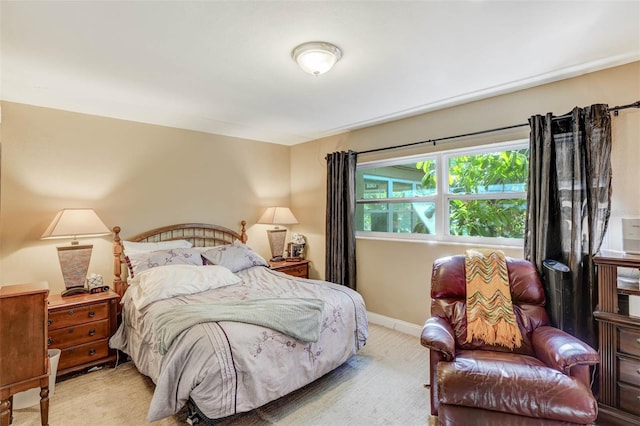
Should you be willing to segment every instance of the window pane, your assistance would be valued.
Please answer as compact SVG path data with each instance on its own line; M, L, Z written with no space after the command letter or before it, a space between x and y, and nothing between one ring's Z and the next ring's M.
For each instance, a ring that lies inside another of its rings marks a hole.
M513 192L526 192L525 188L528 174L528 149L520 149L481 154L465 155L449 158L448 162L449 174L449 192L457 194L471 194Z
M357 170L356 179L357 184L356 189L356 199L407 198L432 195L436 193L436 174L435 160L427 160L429 161L415 162L398 165L361 169Z
M426 203L361 203L356 205L356 225L358 231L384 232L401 233L414 233L433 234L435 231L435 202L428 202Z
M526 199L502 199L500 200L450 200L449 206L450 222L449 228L451 235L476 236L489 237L524 238L524 227L526 212Z
M364 186L362 191L362 195L357 198L366 199L375 199L388 198L388 182L383 180L379 180L368 178L364 178Z

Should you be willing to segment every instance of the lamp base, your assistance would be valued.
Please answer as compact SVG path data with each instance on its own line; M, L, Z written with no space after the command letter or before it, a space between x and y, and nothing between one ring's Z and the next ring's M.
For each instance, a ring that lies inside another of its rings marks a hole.
M267 230L268 238L272 256L272 261L283 261L283 254L285 246L285 241L287 229L275 229L273 230Z
M61 296L68 296L88 292L85 288L85 279L86 281L93 245L72 245L57 247L59 260L62 273L66 289Z
M80 294L88 294L89 290L83 287L73 287L67 289L61 293L61 296L64 297L72 296Z

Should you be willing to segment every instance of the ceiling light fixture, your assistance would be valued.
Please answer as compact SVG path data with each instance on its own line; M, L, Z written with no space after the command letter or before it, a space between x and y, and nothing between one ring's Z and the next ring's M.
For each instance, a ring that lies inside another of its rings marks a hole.
M308 42L300 45L293 49L292 53L292 57L305 72L316 76L328 72L342 56L341 50L335 45L325 42Z

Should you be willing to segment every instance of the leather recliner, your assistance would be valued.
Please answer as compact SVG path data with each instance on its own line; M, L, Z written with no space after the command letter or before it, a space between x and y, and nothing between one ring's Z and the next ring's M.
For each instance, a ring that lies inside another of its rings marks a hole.
M421 336L421 344L430 350L431 415L438 415L439 423L445 425L525 425L593 424L597 416L597 404L590 387L590 366L599 363L599 355L593 348L563 331L549 326L545 307L545 295L539 274L532 262L506 257L513 308L522 336L522 345L512 350L502 346L490 346L476 339L467 344L465 257L460 255L438 259L433 264L431 284L431 316L425 323Z

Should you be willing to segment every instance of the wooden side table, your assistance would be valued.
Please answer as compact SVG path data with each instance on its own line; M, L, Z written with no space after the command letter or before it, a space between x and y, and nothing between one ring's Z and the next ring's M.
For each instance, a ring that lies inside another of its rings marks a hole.
M298 277L303 278L309 278L309 260L302 259L295 261L279 261L277 262L269 261L270 267L273 270L285 273L289 275Z
M41 387L40 396L41 425L48 425L49 397L49 361L47 347L47 300L49 291L48 282L32 283L0 287L0 426L7 426L11 423L13 414L13 394L37 387Z
M117 326L117 307L119 296L111 291L108 292L62 297L58 295L51 295L49 299L48 342L49 349L56 348L62 350L58 366L58 377L102 364L114 364L116 360L116 351L109 348L108 343L109 338L115 333Z

